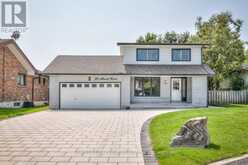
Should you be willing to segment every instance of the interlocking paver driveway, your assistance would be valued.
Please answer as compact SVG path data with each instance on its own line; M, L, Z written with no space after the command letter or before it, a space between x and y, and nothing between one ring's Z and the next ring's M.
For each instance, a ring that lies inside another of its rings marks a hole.
M0 122L0 164L31 165L60 165L64 164L71 165L87 165L102 165L107 164L112 165L122 165L126 164L131 165L140 165L144 163L140 142L140 132L143 122L147 119L157 114L168 112L170 110L159 111L155 110L133 111L117 110L119 111L47 111L10 119L6 120Z

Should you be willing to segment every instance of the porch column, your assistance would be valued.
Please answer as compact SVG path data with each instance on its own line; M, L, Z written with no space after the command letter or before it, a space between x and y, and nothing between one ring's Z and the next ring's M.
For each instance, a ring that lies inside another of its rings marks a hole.
M207 86L207 76L193 76L192 79L192 104L195 106L207 106L207 95L208 91Z

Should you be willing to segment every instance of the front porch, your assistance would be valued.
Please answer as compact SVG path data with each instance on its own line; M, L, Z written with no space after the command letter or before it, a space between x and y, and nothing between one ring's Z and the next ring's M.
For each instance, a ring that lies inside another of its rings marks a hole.
M192 105L192 77L188 76L189 77L183 76L149 76L151 77L145 76L134 76L132 77L131 78L131 87L130 91L131 95L131 108L138 108L142 107L144 108L149 107L147 108L153 107L161 108L174 107L172 108L181 107L191 107Z

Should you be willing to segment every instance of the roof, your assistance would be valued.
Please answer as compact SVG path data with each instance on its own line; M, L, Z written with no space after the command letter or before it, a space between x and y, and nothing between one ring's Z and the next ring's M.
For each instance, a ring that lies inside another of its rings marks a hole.
M156 75L214 75L214 72L206 65L126 65L126 69L128 74L145 75L145 74Z
M61 55L63 56L57 56L48 66L44 71L45 74L96 74L125 74L125 70L124 66L122 62L122 56L67 56Z
M143 43L129 42L118 42L117 44L118 46L127 45L193 45L202 46L206 46L209 44L194 43Z
M183 75L212 75L215 73L206 65L139 65L124 65L122 60L122 56L57 56L48 66L43 73L48 74L106 74L114 74L119 75L117 74L138 75Z
M21 55L23 59L27 62L34 71L36 74L38 71L33 65L29 59L27 57L20 47L18 45L15 40L11 39L0 39L0 45L9 46L7 45L13 44L16 49Z

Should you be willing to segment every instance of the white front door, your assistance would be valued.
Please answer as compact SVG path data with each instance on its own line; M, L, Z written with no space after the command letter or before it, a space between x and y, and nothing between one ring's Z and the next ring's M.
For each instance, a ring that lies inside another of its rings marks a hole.
M60 108L63 109L109 109L107 108L116 109L120 109L120 92L121 84L119 83L82 83L78 82L80 83L61 83L60 88Z
M171 91L172 89L171 96L172 97L171 100L174 101L182 101L182 97L181 93L182 95L181 89L182 89L181 85L182 86L181 82L181 78L172 78L172 87Z

